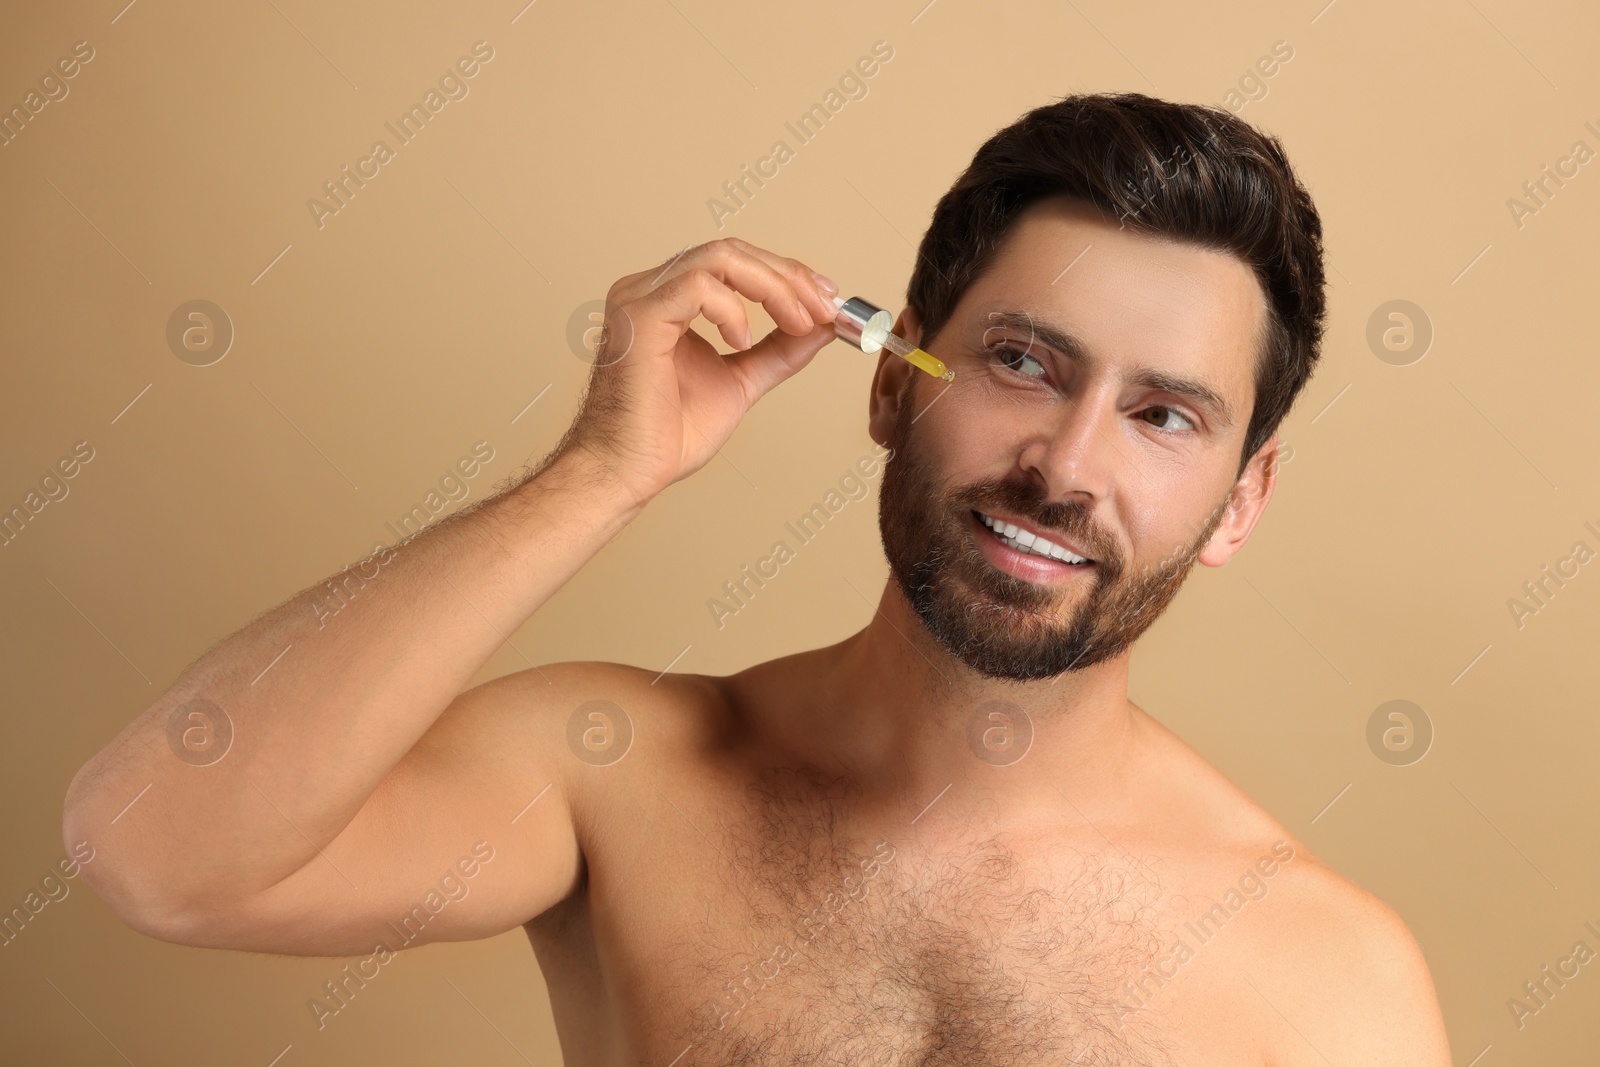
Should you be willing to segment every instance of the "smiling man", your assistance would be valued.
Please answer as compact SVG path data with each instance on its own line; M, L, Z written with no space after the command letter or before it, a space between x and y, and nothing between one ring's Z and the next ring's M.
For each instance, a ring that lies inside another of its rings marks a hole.
M1168 605L1195 560L1219 567L1243 544L1273 491L1276 437L1246 452L1255 360L1267 331L1267 309L1250 267L1227 252L1135 234L1083 199L1053 194L1022 209L982 273L935 325L908 309L898 326L937 348L957 374L948 406L906 367L884 360L876 386L873 421L899 459L884 474L882 515L884 544L897 582L926 628L949 653L990 679L1039 680L1119 657ZM957 491L943 491L938 481L959 481L964 457L993 457ZM934 286L924 272L912 283Z
M879 522L892 576L868 625L842 641L719 676L655 672L604 662L544 664L461 692L490 654L662 490L706 465L758 398L800 370L832 336L834 285L798 262L733 239L701 246L612 286L605 344L573 427L533 473L389 551L339 628L316 633L315 586L215 646L80 772L67 796L66 839L97 848L87 881L135 929L188 945L352 957L524 928L543 968L568 1064L1448 1065L1446 1038L1423 954L1394 910L1337 874L1126 694L1131 646L1168 605L1195 562L1220 567L1244 546L1273 493L1279 425L1314 366L1324 318L1319 218L1276 143L1223 111L1127 94L1075 96L1032 112L988 141L933 214L897 328L956 371L948 385L885 353L872 380L868 431L887 452ZM469 892L434 908L430 885L469 851L480 857ZM227 721L234 741L220 758L186 749L194 730ZM753 345L741 296L761 302L778 328ZM307 1003L319 1026L346 1004L332 988ZM723 356L690 327L702 316L738 351Z

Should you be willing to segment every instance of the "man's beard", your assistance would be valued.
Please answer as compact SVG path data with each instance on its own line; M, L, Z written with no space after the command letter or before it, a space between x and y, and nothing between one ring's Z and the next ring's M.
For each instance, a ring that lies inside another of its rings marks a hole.
M1031 481L981 482L944 492L912 433L914 387L906 386L888 445L893 449L880 486L879 527L891 573L926 629L950 654L987 678L1033 681L1089 667L1124 652L1165 610L1226 512L1228 498L1215 508L1201 534L1160 562L1132 572L1117 542L1093 523L1089 507L1078 502L1048 504ZM1055 589L1033 584L1002 571L989 562L969 535L972 509L989 513L994 509L1028 519L1045 531L1058 530L1093 561L1093 587L1082 592L1082 575ZM1080 603L1061 618L1060 602L1072 596Z

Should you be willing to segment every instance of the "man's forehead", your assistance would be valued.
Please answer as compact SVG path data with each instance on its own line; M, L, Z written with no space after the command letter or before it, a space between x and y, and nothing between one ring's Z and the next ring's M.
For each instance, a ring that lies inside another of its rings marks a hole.
M990 266L972 289L1003 287L1015 295L1036 295L1041 306L1049 306L1051 296L1068 297L1086 312L1102 307L1153 322L1176 318L1255 323L1253 313L1265 313L1265 298L1253 269L1235 255L1163 236L1137 232L1080 201L1051 198L1027 208L1009 228Z

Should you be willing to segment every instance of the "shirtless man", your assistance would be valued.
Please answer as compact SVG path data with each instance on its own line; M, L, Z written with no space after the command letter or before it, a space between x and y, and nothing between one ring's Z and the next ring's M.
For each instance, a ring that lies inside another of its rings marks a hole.
M1273 493L1278 425L1314 362L1323 319L1320 222L1276 145L1226 113L1132 96L1073 97L1037 110L991 140L934 214L897 327L956 371L948 386L885 352L872 379L868 431L884 450L879 523L892 574L870 623L844 640L721 676L663 673L605 662L549 663L461 691L494 651L661 491L707 464L759 397L804 368L833 335L833 284L798 262L734 239L714 241L613 285L606 344L572 428L531 475L333 579L361 592L330 620L325 585L301 593L208 651L76 776L66 801L65 838L97 849L83 877L129 926L172 943L278 953L389 958L403 946L525 929L545 972L565 1059L572 1065L872 1064L1445 1067L1448 1047L1426 963L1394 910L1343 878L1126 695L1130 645L1163 610L1195 561L1217 568L1242 548ZM778 327L752 346L742 296L763 305ZM736 351L722 356L690 327L703 316Z

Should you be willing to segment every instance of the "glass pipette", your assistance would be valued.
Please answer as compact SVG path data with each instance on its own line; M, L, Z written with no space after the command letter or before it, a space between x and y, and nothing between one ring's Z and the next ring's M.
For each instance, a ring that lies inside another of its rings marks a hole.
M891 332L892 320L890 313L858 297L846 298L835 296L833 300L838 312L834 323L836 335L869 355L885 348L932 376L946 382L953 381L955 374L942 361Z

